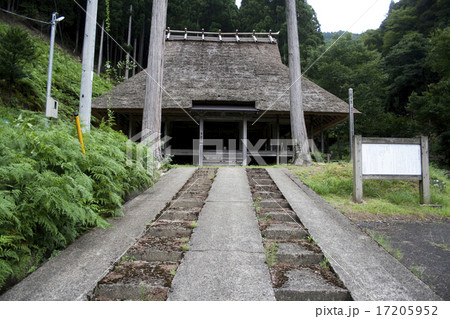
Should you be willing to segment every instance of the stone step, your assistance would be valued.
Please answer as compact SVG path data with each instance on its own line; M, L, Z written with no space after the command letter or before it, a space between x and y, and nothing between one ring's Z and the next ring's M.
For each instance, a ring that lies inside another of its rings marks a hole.
M203 207L204 203L204 200L201 198L186 198L182 197L172 202L170 206L171 209L176 208L199 208Z
M142 261L153 262L177 262L181 260L183 255L183 251L172 251L162 250L154 247L143 250L139 250L131 249L128 251L128 255Z
M280 199L284 198L282 193L281 192L267 191L259 191L252 194L252 197L254 200L258 198L265 199Z
M259 201L258 202L258 206L260 206L262 208L290 208L290 206L288 202L284 199L263 199Z
M334 285L327 281L321 276L308 268L303 268L299 269L288 270L284 275L289 279L279 288L275 288L275 295L277 300L288 301L342 301L351 300L351 296L347 290Z
M266 173L256 173L258 174L253 174L249 175L249 180L258 179L270 179L270 175Z
M100 281L98 283L94 293L94 298L103 297L110 299L129 300L165 300L168 291L173 277L171 270L176 270L178 264L158 264L141 261L134 261L130 262L126 262L117 266Z
M181 223L183 222L175 223L167 223L162 220L149 227L146 232L146 235L156 237L190 237L193 230L187 223Z
M259 218L276 221L287 222L297 222L299 221L297 216L292 212L289 210L285 210L287 211L274 211L260 212L258 216L259 216Z
M282 224L271 224L265 229L261 232L263 236L267 239L279 240L290 239L301 239L307 236L307 232L299 225L295 223L284 223Z
M275 185L254 185L250 184L252 191L271 191L275 192L279 191L277 186Z
M276 186L276 184L271 180L273 179L255 179L251 178L249 181L249 184L253 186Z
M294 265L301 265L318 264L322 261L324 257L322 253L317 253L313 251L309 250L297 243L286 242L288 243L277 243L277 249L276 258L278 262L284 263L288 263Z
M127 256L138 260L150 262L179 262L183 255L183 245L187 245L188 238L164 237L154 237L145 235L127 251Z
M161 219L170 220L182 220L193 221L197 220L198 215L200 211L200 209L194 208L192 209L171 209L166 211L162 214Z
M180 195L187 191L203 191L207 192L210 190L211 186L211 184L199 184L189 183L191 184L186 184L180 191Z
M208 194L208 191L202 190L193 189L196 187L194 187L188 190L185 190L181 192L180 191L180 196L205 196L205 198Z

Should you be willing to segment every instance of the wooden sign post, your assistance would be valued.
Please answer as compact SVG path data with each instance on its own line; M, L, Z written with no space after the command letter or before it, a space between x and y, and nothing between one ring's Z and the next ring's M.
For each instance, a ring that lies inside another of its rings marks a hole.
M422 204L430 204L430 181L429 170L428 147L428 137L414 138L365 138L359 135L355 135L353 142L354 147L353 160L353 200L357 203L362 203L363 193L363 180L373 179L378 180L418 180L420 188L420 196Z

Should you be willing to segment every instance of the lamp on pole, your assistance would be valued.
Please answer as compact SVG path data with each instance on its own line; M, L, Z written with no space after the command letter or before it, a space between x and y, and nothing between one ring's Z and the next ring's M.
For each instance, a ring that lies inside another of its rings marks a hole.
M50 49L49 54L48 75L47 82L46 105L46 115L47 117L51 116L54 117L52 112L53 103L54 103L51 99L51 90L52 74L53 58L54 44L55 40L56 24L64 19L64 16L58 17L57 18L58 13L54 12L52 15L51 26Z

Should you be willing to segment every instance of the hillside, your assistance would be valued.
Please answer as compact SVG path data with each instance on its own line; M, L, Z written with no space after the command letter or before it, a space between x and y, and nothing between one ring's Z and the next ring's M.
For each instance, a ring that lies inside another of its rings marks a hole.
M341 36L345 31L339 31L335 32L324 32L322 33L324 38L325 44L329 44L333 39L333 38ZM359 38L361 34L352 33L352 38L356 40L357 39Z
M12 85L11 92L9 92L9 85L5 79L0 80L0 105L36 111L45 111L45 105L49 52L48 36L43 34L38 36L30 34L30 39L32 44L35 48L35 59L24 64L24 72L26 76L20 79ZM72 116L74 111L78 110L81 74L81 65L79 57L74 56L67 53L57 44L54 51L54 55L52 87L52 97L60 102L59 107L62 117ZM100 95L112 88L112 84L107 80L100 77L94 73L93 90L93 96L95 97ZM10 27L5 21L0 21L0 34L4 35ZM18 27L28 31L23 25Z
M14 68L9 68L5 60L0 68L0 139L2 143L0 150L0 293L23 278L47 260L58 253L87 230L96 227L109 227L108 218L121 215L121 206L129 193L148 188L159 178L159 169L146 160L152 156L145 147L135 143L130 143L125 135L112 129L114 118L111 114L107 120L99 123L84 135L86 154L82 154L73 118L73 112L78 109L78 97L80 86L81 64L75 57L65 54L58 46L55 51L52 96L60 101L60 121L46 121L43 112L45 102L48 58L49 47L44 36L39 37L31 36L22 29L14 29L0 22L0 54L7 59L17 57L24 53L32 52L34 47L37 51L22 59L16 59ZM94 75L94 95L102 94L112 86L109 81ZM134 154L142 154L142 158L136 159L126 156L130 150ZM11 37L19 35L15 42L10 41ZM12 74L14 81L9 77L4 74ZM22 52L10 48L21 48Z

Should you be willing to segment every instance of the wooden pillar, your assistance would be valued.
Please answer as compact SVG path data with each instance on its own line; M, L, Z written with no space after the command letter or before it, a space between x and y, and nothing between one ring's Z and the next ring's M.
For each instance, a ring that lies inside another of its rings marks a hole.
M301 81L300 50L299 46L298 31L296 8L296 0L286 0L286 10L288 34L289 67L290 83L290 111L292 137L294 144L294 165L310 165L312 162L311 156L309 151L309 147L302 104Z
M321 130L321 153L324 154L324 132L325 131Z
M349 131L350 137L350 158L352 158L353 154L353 150L354 146L353 145L354 127L354 123L353 104L353 90L351 87L349 90L349 122L350 133Z
M243 166L247 166L248 165L247 160L247 120L245 117L243 120L243 124L242 131L243 129L242 144L242 148L243 160L242 164Z
M324 154L324 137L323 122L323 116L320 117L321 127L321 153Z
M161 0L159 1L153 1L152 10L151 31L149 49L145 99L143 115L142 131L145 139L151 138L150 142L154 143L154 155L157 160L162 160L162 157L160 144L161 122L162 91L164 52L165 32L167 13L167 0Z
M276 121L276 138L277 142L276 149L276 164L279 165L280 163L280 128L279 117L277 114Z
M129 117L129 124L128 135L129 139L131 139L133 135L133 115L130 114Z
M198 164L199 166L203 166L203 153L204 135L204 120L202 117L199 122L199 157Z
M430 185L429 162L428 138L429 137L422 136L421 139L421 147L422 169L422 180L419 182L420 198L422 204L430 204L431 200L430 189Z
M354 136L353 145L354 145L353 160L353 201L356 203L362 203L363 193L363 187L362 164L362 136L358 135Z

